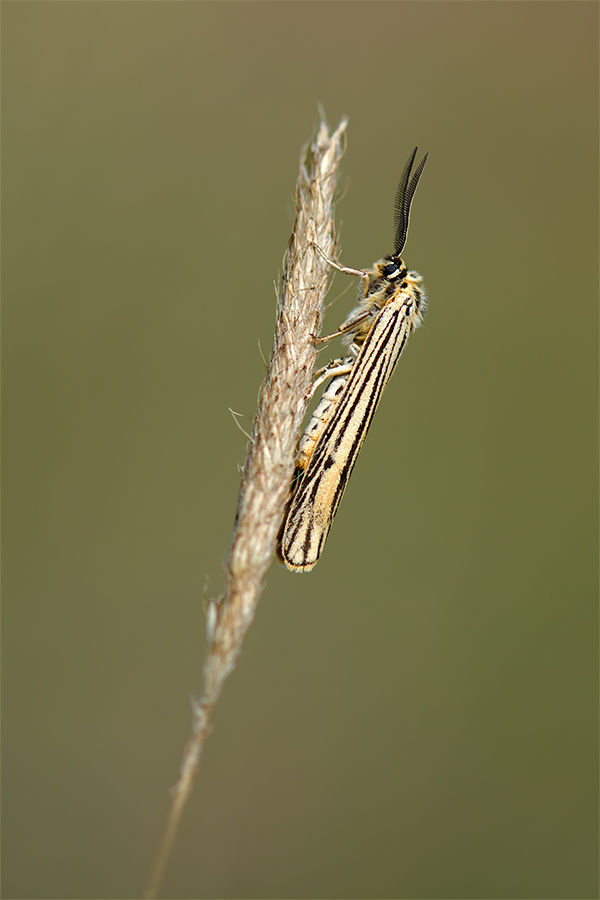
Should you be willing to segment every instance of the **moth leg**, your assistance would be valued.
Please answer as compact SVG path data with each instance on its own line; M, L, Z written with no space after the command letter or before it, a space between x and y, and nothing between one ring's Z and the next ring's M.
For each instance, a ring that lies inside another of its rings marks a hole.
M345 323L335 332L328 335L315 338L315 343L322 343L327 342L335 337L342 336L356 330L357 327L370 318L372 314L369 310L363 314L352 319L352 320Z
M317 251L328 264L342 273L353 275L361 278L361 297L366 296L369 284L369 272L341 265L327 257L326 255L316 243L314 245Z
M333 370L337 367L343 365L348 362L347 357L332 360L326 365L314 372L314 378L322 380L321 377L324 373L329 372Z
M338 359L314 373L316 377L309 394L309 399L313 397L318 387L327 380L332 377L342 375L348 375L352 371L353 365L353 361L349 364L346 359Z

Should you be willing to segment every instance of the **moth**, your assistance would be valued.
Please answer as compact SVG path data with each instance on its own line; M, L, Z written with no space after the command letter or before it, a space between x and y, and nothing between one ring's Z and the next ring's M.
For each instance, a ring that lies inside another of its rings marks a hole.
M371 270L362 270L346 267L326 258L327 262L338 271L359 277L358 304L337 332L319 340L325 341L342 334L347 348L346 356L332 362L317 373L312 392L324 381L331 379L300 440L291 494L278 544L278 556L288 569L297 572L308 572L316 565L379 401L411 332L420 325L427 306L427 299L420 274L407 269L400 255L406 243L412 199L427 159L427 153L412 173L417 151L415 147L403 171L397 191L394 209L395 242L394 253L376 262Z

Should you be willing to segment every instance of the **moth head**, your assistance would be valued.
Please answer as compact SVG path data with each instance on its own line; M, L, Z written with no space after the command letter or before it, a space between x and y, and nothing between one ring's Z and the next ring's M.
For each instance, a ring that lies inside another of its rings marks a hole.
M395 255L399 256L404 248L407 238L411 203L418 183L427 160L428 154L426 154L411 176L411 172L418 148L414 149L403 171L397 191L394 209L395 243Z
M406 275L406 269L399 255L397 256L388 256L383 259L377 264L378 274L388 281L393 281Z

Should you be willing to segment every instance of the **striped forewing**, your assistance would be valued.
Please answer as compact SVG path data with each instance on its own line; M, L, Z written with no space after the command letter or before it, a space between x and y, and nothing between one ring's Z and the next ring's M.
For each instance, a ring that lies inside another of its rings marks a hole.
M281 545L282 554L288 564L294 568L308 570L314 566L318 560L327 535L383 391L391 375L411 329L411 320L405 313L405 303L411 300L410 294L402 292L389 302L380 313L363 344L335 410L319 438L292 500L288 512Z

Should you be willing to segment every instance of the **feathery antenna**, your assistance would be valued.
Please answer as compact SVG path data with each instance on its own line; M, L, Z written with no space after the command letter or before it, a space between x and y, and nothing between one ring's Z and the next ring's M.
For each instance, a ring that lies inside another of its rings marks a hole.
M408 231L410 208L417 185L428 157L427 153L414 172L409 184L409 179L418 148L416 147L410 157L403 171L397 191L394 209L395 243L395 256L400 255L405 245Z

